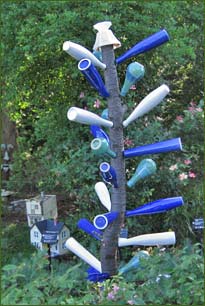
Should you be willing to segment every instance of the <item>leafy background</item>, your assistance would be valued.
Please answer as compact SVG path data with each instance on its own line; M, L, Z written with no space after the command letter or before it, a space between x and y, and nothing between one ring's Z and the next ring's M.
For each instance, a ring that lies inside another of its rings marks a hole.
M160 47L133 59L144 65L146 73L144 78L137 84L136 89L129 92L124 100L128 107L127 115L149 92L164 83L170 87L170 93L166 100L152 111L125 130L125 148L151 143L176 137L182 137L183 151L151 156L157 164L157 175L139 183L135 189L127 191L127 209L133 209L139 205L165 197L183 196L185 205L166 214L142 217L137 219L129 218L126 224L130 236L151 232L175 230L177 239L177 247L183 247L185 239L189 238L195 243L198 239L192 228L192 219L203 216L203 113L203 62L203 1L147 1L143 2L129 1L71 1L2 1L1 6L1 30L2 108L16 124L18 135L18 150L14 153L13 171L9 182L2 182L2 187L14 190L19 198L32 196L42 191L66 196L66 203L60 216L68 225L73 235L80 241L84 239L86 247L98 255L98 246L86 235L77 230L76 223L81 216L90 219L103 210L94 191L94 183L100 179L98 168L100 161L93 156L90 149L91 136L89 127L69 122L66 116L68 108L72 106L82 107L86 102L88 109L100 115L107 103L90 87L77 69L77 62L62 50L63 41L70 40L80 44L91 50L95 41L95 32L92 25L100 21L111 20L113 32L123 45L114 52L117 58L137 42L165 27L170 36L170 42ZM141 158L126 160L127 178L131 176ZM123 83L128 60L117 67L120 87ZM10 228L5 228L4 242L9 241ZM130 250L124 252L123 259L130 258ZM5 257L5 264L10 263L12 256Z

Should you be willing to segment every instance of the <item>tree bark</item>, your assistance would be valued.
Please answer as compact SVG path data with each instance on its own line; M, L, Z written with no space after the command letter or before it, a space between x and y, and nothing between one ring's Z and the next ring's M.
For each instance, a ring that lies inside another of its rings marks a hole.
M2 181L8 181L10 177L11 171L11 166L13 159L13 153L17 148L17 144L16 140L17 136L17 131L16 126L14 122L10 120L6 112L6 110L3 110L1 114L2 120L1 125L2 123L2 135L1 144L5 147L1 149L2 165L1 173L2 179Z
M124 222L124 214L126 206L126 192L125 185L126 181L125 174L125 162L122 153L124 149L123 127L122 123L123 119L123 107L119 92L119 88L117 72L115 64L115 58L112 44L107 46L102 47L102 53L103 61L106 65L106 69L104 73L105 85L110 95L107 100L108 102L108 107L109 119L113 122L113 126L109 131L111 149L117 154L117 158L111 159L111 165L115 169L117 177L118 188L112 187L111 194L111 211L115 211L119 212L119 217L105 229L101 246L100 254L103 273L107 273L111 276L117 274L118 262L118 240L121 228Z
M2 111L2 140L1 140L3 144L12 144L15 149L17 148L16 137L17 139L17 131L15 123L9 119L8 114L7 116L6 111Z

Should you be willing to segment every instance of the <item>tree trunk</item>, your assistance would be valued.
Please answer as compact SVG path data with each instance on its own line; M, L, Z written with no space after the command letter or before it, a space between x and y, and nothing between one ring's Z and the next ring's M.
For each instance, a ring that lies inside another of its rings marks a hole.
M1 146L2 144L1 153L2 160L1 171L2 181L8 181L11 173L11 166L13 159L13 153L16 148L17 150L17 145L16 140L17 136L17 132L15 123L10 120L6 112L6 110L5 110L1 112L2 118L2 135Z
M16 149L17 145L16 141L17 135L17 131L15 123L9 119L9 118L5 111L2 111L2 140L1 140L3 144L12 144L15 149Z
M115 211L119 212L119 218L113 222L105 229L101 246L101 256L102 272L107 273L111 276L117 274L118 262L118 240L121 228L124 221L124 215L126 204L126 193L125 184L126 180L125 175L125 164L122 152L124 148L123 127L122 123L123 119L123 107L119 92L119 87L113 46L110 45L102 47L103 64L104 62L107 68L104 73L105 81L105 86L111 96L107 99L108 107L109 119L113 122L113 126L110 130L109 134L110 138L111 148L117 155L117 157L111 160L111 165L115 169L117 176L118 188L112 187L111 196L111 211Z

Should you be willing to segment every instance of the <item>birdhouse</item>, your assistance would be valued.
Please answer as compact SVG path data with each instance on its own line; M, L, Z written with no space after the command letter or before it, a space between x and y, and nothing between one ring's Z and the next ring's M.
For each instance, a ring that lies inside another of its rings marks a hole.
M61 255L67 253L67 249L65 248L65 244L66 240L70 237L70 232L66 225L62 222L58 222L55 220L48 219L37 222L33 225L30 230L30 241L32 245L41 250L48 250L48 245L50 249L50 256L53 257Z
M45 195L42 192L39 196L26 200L26 210L27 214L28 226L30 227L37 222L47 219L57 218L57 206L56 195Z

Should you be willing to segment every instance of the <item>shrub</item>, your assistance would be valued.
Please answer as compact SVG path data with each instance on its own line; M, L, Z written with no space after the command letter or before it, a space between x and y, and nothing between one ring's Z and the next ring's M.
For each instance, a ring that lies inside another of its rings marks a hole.
M193 245L187 240L182 249L160 249L154 248L149 250L151 256L147 259L141 259L141 268L129 272L123 276L116 275L111 279L107 280L102 283L93 283L85 281L87 265L80 263L76 264L76 257L70 257L68 262L59 263L53 259L52 270L50 273L46 268L48 263L41 253L35 253L28 259L22 258L21 262L17 264L9 264L2 267L2 305L89 305L93 304L100 305L144 305L149 304L172 305L203 305L204 301L203 289L204 279L204 266L203 257L198 244Z

